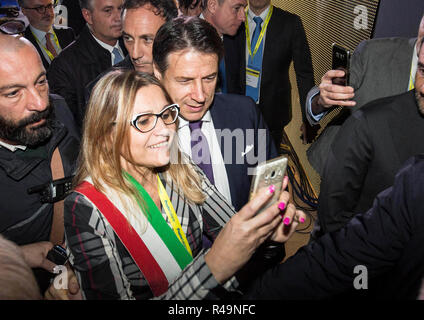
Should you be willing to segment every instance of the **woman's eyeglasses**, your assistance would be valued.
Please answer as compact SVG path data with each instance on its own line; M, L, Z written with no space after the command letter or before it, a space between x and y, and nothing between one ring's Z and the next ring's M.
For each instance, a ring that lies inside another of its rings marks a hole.
M131 121L131 125L135 127L139 131L143 133L149 132L154 129L157 123L158 118L162 118L165 125L169 125L175 123L178 117L179 112L179 108L178 104L173 104L164 108L161 112L157 114L151 113L144 113L135 115Z

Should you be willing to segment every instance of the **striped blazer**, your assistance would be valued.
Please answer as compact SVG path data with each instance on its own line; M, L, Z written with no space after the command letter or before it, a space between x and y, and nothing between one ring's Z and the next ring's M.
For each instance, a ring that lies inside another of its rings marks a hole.
M148 284L140 270L106 219L93 203L80 193L74 192L65 199L65 235L71 263L78 278L84 299L148 299L153 298L153 294ZM203 189L206 194L206 200L202 205L198 205L190 203L175 184L167 180L164 175L160 174L160 178L174 207L193 254L193 260L168 287L168 291L158 298L163 299L214 299L221 298L220 294L236 291L238 283L234 276L222 286L216 281L205 262L204 257L205 251L202 247L202 235L204 234L213 240L235 212L233 208L210 182L207 178L203 179ZM171 225L163 208L161 212L166 222ZM196 167L196 171L203 177L205 177L201 170ZM140 209L136 214L143 214Z

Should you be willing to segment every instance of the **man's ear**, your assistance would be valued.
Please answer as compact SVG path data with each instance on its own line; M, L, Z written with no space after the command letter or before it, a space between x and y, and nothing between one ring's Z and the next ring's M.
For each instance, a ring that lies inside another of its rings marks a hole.
M81 10L83 17L88 24L91 25L93 24L91 11L85 8L84 8Z
M157 66L154 62L153 64L153 73L156 78L160 81L162 81L162 75Z
M207 3L207 7L208 11L212 12L210 13L215 13L219 5L218 0L208 0Z

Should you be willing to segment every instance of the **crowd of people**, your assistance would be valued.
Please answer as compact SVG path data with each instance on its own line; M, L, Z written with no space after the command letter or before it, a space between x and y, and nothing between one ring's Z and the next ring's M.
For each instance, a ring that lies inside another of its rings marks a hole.
M345 76L341 70L329 70L316 87L307 37L300 17L272 5L270 0L85 0L58 3L70 7L68 19L76 27L55 26L54 0L21 0L0 2L0 162L1 211L0 220L0 299L239 299L418 298L424 273L424 254L421 243L424 233L423 205L424 163L422 143L424 108L424 15L416 38L373 39L362 42L352 56L349 87L336 84L333 79ZM292 113L289 67L294 62L304 133L318 123L334 105L342 106L346 121L328 126L308 150L308 158L322 179L317 218L310 243L283 263L286 242L306 219L305 213L295 207L287 190L288 178L284 176L281 190L270 184L251 197L252 172L259 163L281 156L279 145ZM355 267L359 265L367 267L371 290L354 290ZM268 207L267 202L277 193L279 200Z

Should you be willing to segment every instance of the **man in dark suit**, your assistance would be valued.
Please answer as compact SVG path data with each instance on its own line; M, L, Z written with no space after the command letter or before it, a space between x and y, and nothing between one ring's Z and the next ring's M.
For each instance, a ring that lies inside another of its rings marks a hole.
M419 155L409 160L397 174L393 186L380 193L369 211L358 215L342 229L325 235L301 249L290 259L270 270L256 281L245 295L245 299L309 300L314 299L328 299L353 289L359 296L373 294L373 298L389 300L417 299L424 274L424 155ZM377 279L379 286L374 285Z
M73 41L75 40L75 35L72 29L64 27L57 28L53 26L53 23L55 18L53 0L19 0L19 4L22 9L22 13L27 17L30 24L25 31L24 35L36 48L42 60L44 68L48 70L52 60L67 46Z
M224 37L226 74L228 92L248 95L258 104L275 142L279 145L282 139L283 128L290 122L292 116L291 103L291 87L289 79L289 68L292 61L294 62L302 114L307 93L314 86L314 76L310 51L301 19L296 15L289 13L271 5L271 0L249 0L249 7L246 18L235 37ZM304 124L307 120L303 115Z
M153 61L154 73L162 82L172 100L180 106L180 114L178 134L180 147L201 168L212 183L237 210L247 203L249 197L252 171L258 163L277 156L277 152L271 137L259 111L251 99L244 96L215 93L218 75L218 65L223 53L222 42L214 27L202 19L195 17L179 17L164 24L156 35L153 47ZM257 272L283 260L285 252L283 246L276 243L267 243L258 250L249 267L240 275L243 283L254 278L250 268ZM205 246L210 245L205 240Z
M207 175L219 190L234 206L237 211L248 201L252 171L248 169L254 167L259 162L277 156L276 148L273 144L266 126L259 111L251 99L245 96L221 94L215 94L215 88L217 80L218 62L222 55L222 42L213 27L200 18L179 18L163 25L157 33L153 47L154 73L162 82L170 95L172 100L179 104L181 111L181 117L179 127L179 138L181 149L196 161L197 151L192 144L196 128L191 128L194 123L201 123L199 135L203 135L207 142L209 158L207 164L212 166L211 173Z
M356 213L365 211L371 207L373 199L379 192L392 185L395 174L405 160L416 154L424 152L424 87L424 49L421 40L415 83L416 88L406 93L373 101L351 115L341 127L330 149L321 184L318 209L318 221L324 233L339 229L351 219Z
M86 103L85 96L85 88L88 83L94 79L101 73L120 61L125 57L126 51L124 47L120 45L119 40L122 34L121 15L121 11L123 0L80 0L80 4L82 12L87 24L79 35L78 39L61 52L58 57L54 59L48 72L48 77L51 91L64 97L69 107L73 113L78 126L81 130L85 112Z
M310 90L305 106L307 119L311 125L315 125L335 106L343 107L339 115L330 122L322 132L318 138L310 147L307 152L308 160L317 172L322 175L330 147L341 125L349 115L363 106L367 103L379 98L395 95L411 90L414 86L415 73L417 62L417 45L424 34L424 15L420 25L417 38L394 38L372 39L361 42L355 50L351 60L349 86L341 86L332 82L334 78L344 76L344 71L330 70L323 77L319 87L315 87Z

